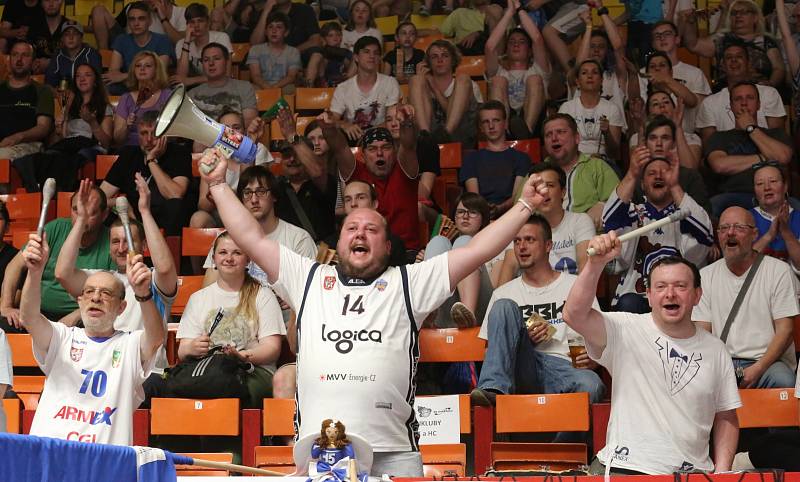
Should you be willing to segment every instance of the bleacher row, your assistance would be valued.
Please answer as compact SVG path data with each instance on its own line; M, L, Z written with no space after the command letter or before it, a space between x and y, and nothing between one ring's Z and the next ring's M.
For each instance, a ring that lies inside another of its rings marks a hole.
M469 394L459 395L461 444L425 445L421 447L426 477L467 474L467 446L472 445L474 473L482 473L490 467L499 470L566 470L588 464L594 454L604 446L610 411L610 403L590 404L587 393L565 394L499 395L496 407L470 407ZM267 437L287 437L294 434L295 401L290 399L265 399L263 409L242 409L238 399L152 399L150 409L136 409L133 422L134 445L150 445L150 435L205 436L228 436L241 438L242 463L288 474L294 470L292 447L262 444ZM779 427L800 427L800 403L791 389L740 389L743 407L737 410L740 428ZM479 361L483 359L484 345L476 336L478 329L423 329L421 334L422 362ZM15 376L13 385L20 399L3 399L9 433L28 433L38 402L44 377L35 375ZM588 432L592 443L539 443L494 441L504 434L552 433L557 431ZM29 369L36 366L31 347L30 335L8 334L15 369ZM178 475L227 475L222 471L212 471L182 467ZM232 453L202 454L203 458L230 461ZM424 397L419 397L417 403L424 403Z

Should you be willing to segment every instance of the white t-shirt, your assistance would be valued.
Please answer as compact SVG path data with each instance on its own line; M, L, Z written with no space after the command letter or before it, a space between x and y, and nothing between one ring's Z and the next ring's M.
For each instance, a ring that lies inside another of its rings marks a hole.
M383 51L383 34L376 28L369 28L363 32L358 32L354 30L342 29L342 38L341 47L352 51L356 42L361 38L367 36L375 37L379 42L381 46L381 51Z
M612 71L605 71L603 74L602 97L617 106L620 112L624 112L625 108L624 106L626 98L626 94L620 86L616 72ZM574 99L580 96L580 88L575 88L570 99Z
M489 313L495 302L501 299L509 299L513 301L519 306L523 321L527 320L534 312L540 315L557 329L551 340L536 345L535 350L565 359L570 359L568 339L582 339L582 337L565 323L562 316L565 301L577 277L568 273L561 273L556 280L544 287L534 287L524 282L521 276L514 279L498 287L493 293L486 311L486 315L481 326L478 337L483 339L488 340ZM599 306L595 298L592 307L599 310Z
M151 371L155 356L143 368L140 350L141 341L144 331L126 332L117 331L110 339L93 339L88 337L83 328L69 327L57 322L52 324L52 336L47 353L37 350L34 343L34 356L47 378L30 430L31 435L71 440L119 445L132 445L132 414L144 399L142 384Z
M266 235L266 238L276 242L288 248L302 256L312 259L316 259L317 248L308 232L303 229L285 221L279 219L276 229L272 232ZM248 273L262 284L266 286L268 284L266 272L252 260L248 266ZM213 244L202 267L206 269L215 267L213 260Z
M195 72L202 74L203 73L202 62L202 48L198 47L194 41L191 41L189 45L189 62ZM224 46L228 49L229 55L233 50L228 34L224 32L214 31L209 31L209 43L218 43ZM184 37L177 42L175 47L176 59L180 60L185 42Z
M179 32L185 32L187 26L185 16L185 7L176 5L172 5L172 12L169 18L169 23ZM166 34L157 11L151 12L151 24L149 30L155 33Z
M714 466L709 456L709 438L716 413L741 407L732 363L721 341L698 326L692 338L676 339L663 334L656 326L650 314L643 315L621 312L602 313L607 335L607 345L601 353L592 344L587 345L588 354L609 370L614 382L611 403L611 411L605 447L597 454L603 464L651 474L667 474L682 470L712 471Z
M286 331L279 304L271 290L264 287L260 288L255 298L255 307L259 320L248 320L241 314L234 316L234 311L239 302L239 291L224 291L216 282L190 295L178 328L177 339L193 339L209 331L219 311L224 309L223 316L210 336L212 345L234 345L238 350L249 349L257 346L260 340L272 335L285 335ZM274 364L262 366L273 372L276 368Z
M735 129L735 119L730 107L730 95L727 87L720 91L705 98L698 109L695 121L696 129L707 127L715 127L718 132ZM787 115L780 95L774 87L757 84L760 100L760 108L757 114L757 125L763 128L768 128L766 117L783 117Z
M552 229L552 241L553 245L549 254L549 261L554 270L577 274L578 268L576 246L583 241L587 241L593 238L596 232L594 224L590 216L584 213L576 213L569 211L564 211L564 216L561 221L556 227Z
M541 69L538 64L534 62L527 70L508 70L499 65L496 75L504 78L508 81L508 85L507 89L509 106L514 110L518 110L522 108L524 104L526 96L526 82L529 77L533 75L539 75L542 79L544 86L547 86L550 76Z
M773 320L786 317L793 317L799 313L798 304L797 280L790 266L785 262L769 256L765 256L748 290L730 327L726 345L731 357L757 360L763 357L769 344L775 335ZM693 310L692 319L696 321L712 322L712 333L719 337L724 328L726 320L749 270L739 276L734 275L728 268L723 258L700 270L702 282L703 294L699 303ZM790 343L781 358L793 370L796 366L794 344Z
M299 437L318 433L321 422L328 418L346 420L348 430L365 438L377 452L417 450L417 423L411 406L415 393L414 381L419 351L417 332L426 316L438 308L451 294L447 253L417 264L388 268L374 279L349 279L334 266L318 264L281 246L279 278L273 287L297 314L297 390Z
M606 146L601 134L600 125L600 119L604 116L608 119L611 126L616 126L625 130L625 120L621 110L613 103L601 97L599 103L593 108L585 108L581 102L580 97L577 97L564 103L559 109L559 113L565 113L571 115L576 121L580 138L579 151L590 155L606 153Z
M13 363L11 354L11 350L4 331L0 329L0 385L6 385L11 386L13 379ZM4 432L6 427L0 427Z
M400 96L399 84L395 78L378 73L376 82L368 92L361 91L357 83L357 76L353 76L340 84L335 88L330 107L331 111L341 115L345 119L363 128L373 127L384 123L386 107L398 104Z

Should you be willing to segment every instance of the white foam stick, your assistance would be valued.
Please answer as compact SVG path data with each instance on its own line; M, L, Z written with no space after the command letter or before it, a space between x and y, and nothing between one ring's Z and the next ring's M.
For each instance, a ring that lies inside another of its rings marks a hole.
M130 228L130 223L128 214L129 204L127 198L122 196L116 198L115 204L118 216L122 222L128 246L128 251L129 255L135 254L134 246L132 238L132 234Z
M44 184L42 192L42 206L39 220L37 228L37 233L40 237L43 233L46 216L49 204L56 192L56 183L54 178L48 178Z
M687 210L679 210L681 209L675 211L667 217L663 218L621 235L618 238L621 244L622 243L671 223L685 219L690 216L691 213ZM595 249L591 247L587 249L587 256L593 256L596 254Z

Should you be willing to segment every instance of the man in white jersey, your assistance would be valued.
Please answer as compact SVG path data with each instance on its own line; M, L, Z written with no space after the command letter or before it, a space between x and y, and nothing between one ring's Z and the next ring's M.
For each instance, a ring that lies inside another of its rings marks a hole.
M299 256L266 237L225 183L224 176L227 162L217 149L204 154L203 163L219 162L212 172L204 176L222 219L235 242L264 269L274 288L297 312L298 357L297 362L297 418L299 437L316 432L322 420L332 418L340 420L370 443L376 451L371 473L399 476L422 476L422 465L418 447L417 425L412 408L415 392L414 380L419 353L418 331L425 317L451 295L457 283L503 249L547 193L537 174L524 186L521 199L502 217L477 234L468 245L418 264L386 268L391 243L387 239L387 222L377 211L362 208L352 211L344 221L337 249L339 266L319 265L310 259Z
M703 295L692 316L694 321L717 337L721 337L733 305L750 271L756 270L733 320L730 325L724 342L736 368L740 388L773 388L794 386L796 362L793 338L794 317L800 313L797 295L797 280L789 263L765 255L759 265L754 266L759 254L753 250L753 243L758 234L752 214L741 207L730 207L723 212L718 225L718 236L724 257L703 269Z
M479 336L489 343L477 388L472 391L471 400L478 405L493 405L497 394L528 393L565 393L588 392L592 403L602 401L605 388L598 375L591 370L597 366L584 354L575 360L578 368L573 367L570 357L569 340L575 340L583 344L582 338L565 324L561 315L566 297L575 279L574 275L553 270L548 259L552 244L550 224L541 216L533 214L514 237L514 251L523 275L501 286L493 292ZM534 314L541 316L547 323L535 324L526 327L526 321ZM598 307L595 299L593 306Z
M677 471L729 471L738 440L738 422L735 409L741 406L732 364L723 344L691 321L692 310L702 295L699 272L694 265L682 258L666 256L653 265L649 273L647 295L652 310L651 314L634 314L621 312L605 313L591 308L598 281L605 265L620 254L621 244L614 231L590 240L590 247L596 251L579 275L570 292L563 313L565 322L584 337L589 356L607 368L614 381L606 444L592 464L590 472L600 475L608 469L613 473L671 474ZM713 434L713 450L709 451L709 437Z
M141 385L152 369L156 354L165 337L165 330L151 291L151 273L138 254L129 259L126 273L142 312L144 331L124 332L114 330L114 321L126 308L123 283L111 272L97 272L88 277L78 298L79 307L85 328L70 327L47 319L40 312L42 272L49 255L49 247L45 239L33 233L23 253L28 274L23 288L20 309L24 326L31 335L34 355L46 377L44 388L30 431L34 435L89 442L123 445L132 444L132 415L145 396Z
M114 322L115 329L122 331L131 331L143 329L143 321L140 306L135 300L135 294L125 275L129 249L142 254L148 247L153 265L153 270L151 292L165 324L169 315L171 305L177 292L177 273L170 250L150 210L150 190L140 173L136 173L136 184L139 195L138 204L142 219L141 224L134 221L130 223L131 235L134 246L129 248L122 223L119 219L115 221L110 229L110 245L109 250L117 265L117 276L125 286L126 309ZM77 298L81 293L87 278L96 269L79 269L76 265L81 235L85 229L88 216L88 202L91 191L91 180L82 180L77 194L76 219L66 240L58 256L55 272L56 278L70 295ZM143 227L144 238L141 231Z
M276 196L280 185L267 167L261 166L250 166L241 173L237 191L237 195L241 202L255 219L267 237L297 253L304 257L315 258L317 251L316 246L307 231L283 220L278 217L275 210ZM203 266L206 270L203 282L204 287L214 283L217 279L217 273L212 260L213 248L211 248ZM248 273L263 284L267 284L267 277L264 271L251 256L251 262L248 268Z

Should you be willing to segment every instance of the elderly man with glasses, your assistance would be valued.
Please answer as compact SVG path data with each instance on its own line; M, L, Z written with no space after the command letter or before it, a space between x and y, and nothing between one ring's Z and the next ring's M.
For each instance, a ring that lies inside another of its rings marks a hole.
M796 363L793 341L793 318L798 314L797 281L788 263L759 253L752 248L758 233L751 212L739 207L732 207L723 211L718 228L718 238L724 257L701 270L702 296L692 315L693 321L722 339L733 360L740 388L794 387Z

